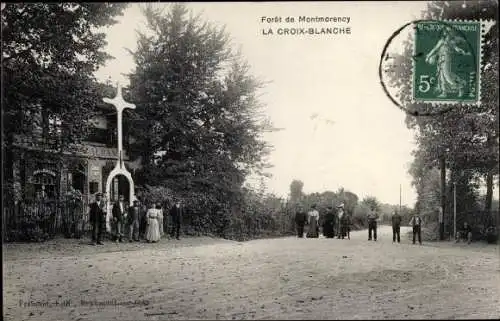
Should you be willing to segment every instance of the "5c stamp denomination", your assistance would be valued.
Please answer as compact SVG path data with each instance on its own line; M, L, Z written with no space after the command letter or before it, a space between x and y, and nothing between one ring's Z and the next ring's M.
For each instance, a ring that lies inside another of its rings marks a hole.
M420 21L415 24L414 33L413 92L413 99L418 102L423 102L436 104L443 103L478 103L480 99L481 35L481 24L477 21Z

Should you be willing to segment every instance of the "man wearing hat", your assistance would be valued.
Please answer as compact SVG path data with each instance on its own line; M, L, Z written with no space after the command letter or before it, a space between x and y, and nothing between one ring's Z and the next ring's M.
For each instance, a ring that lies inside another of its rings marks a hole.
M127 221L129 234L129 242L133 242L134 241L138 242L139 240L139 231L141 215L141 208L137 199L136 198L133 202L133 207L132 205L129 209L129 213Z
M89 215L90 217L90 221L92 225L92 244L95 245L97 244L102 245L101 239L103 230L105 230L106 218L106 203L102 197L102 193L97 193L95 197L95 201L90 204L90 211Z

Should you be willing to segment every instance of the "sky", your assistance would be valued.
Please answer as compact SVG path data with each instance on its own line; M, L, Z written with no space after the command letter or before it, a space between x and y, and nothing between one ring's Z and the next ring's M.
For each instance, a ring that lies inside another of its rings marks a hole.
M341 187L356 193L359 197L374 196L384 203L399 204L401 187L401 203L412 207L416 199L408 169L412 159L411 152L414 148L414 134L405 125L405 114L390 101L383 91L378 74L379 59L384 46L391 34L406 23L418 19L426 2L285 2L185 3L195 13L200 13L203 20L225 27L231 38L233 48L239 48L251 67L250 73L268 83L261 93L261 101L265 106L264 110L275 126L284 130L265 135L265 139L275 147L269 158L272 177L266 181L267 191L286 197L293 179L304 181L304 193L334 191ZM117 24L107 29L107 52L115 58L97 72L96 76L103 81L109 78L114 82L129 83L124 74L133 71L134 61L125 48L136 50L136 30L145 30L144 18L137 3L131 3ZM278 29L289 28L350 28L350 34L322 34L280 35ZM317 17L348 17L350 22L298 22L298 16ZM263 18L281 18L281 22L262 22ZM286 17L295 17L295 22L286 22ZM169 6L165 3L155 3L156 7Z

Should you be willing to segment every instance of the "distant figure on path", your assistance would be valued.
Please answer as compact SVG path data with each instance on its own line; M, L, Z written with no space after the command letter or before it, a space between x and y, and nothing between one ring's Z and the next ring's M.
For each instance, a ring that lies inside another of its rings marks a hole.
M155 243L159 241L160 239L160 232L158 219L159 217L159 211L156 207L158 206L154 203L153 202L150 208L147 213L147 219L148 223L146 233L146 239L148 243L150 242Z
M306 223L307 219L307 215L305 211L304 210L302 205L299 205L296 212L295 217L295 221L297 232L298 239L299 238L303 238L304 234L304 227Z
M94 245L98 244L99 245L104 245L101 241L103 231L106 231L106 202L102 198L102 193L97 193L95 197L95 201L90 204L90 209L89 218L92 225L92 244Z
M350 235L351 217L349 213L345 212L342 217L341 222L342 230L341 228L342 238L343 240L345 236L346 237L350 240Z
M400 233L401 217L397 211L396 210L392 212L394 213L393 214L391 219L392 221L393 240L393 244L397 240L398 243L400 243Z
M468 223L466 222L464 222L462 230L457 232L456 239L457 244L461 239L462 239L470 244L472 240L472 229Z
M159 203L156 206L157 211L158 209L158 218L160 234L160 237L163 237L164 233L164 215L163 210L160 204Z
M377 220L379 216L376 210L375 206L372 206L369 212L367 217L368 219L368 233L369 231L368 240L372 240L372 231L373 233L373 240L377 242Z
M113 216L113 221L115 229L115 241L118 242L122 242L122 239L124 231L124 224L126 223L127 215L128 210L125 203L124 196L120 195L118 200L113 206L112 212Z
M338 239L342 238L343 233L343 229L342 222L344 214L345 214L344 209L344 203L342 203L338 206L337 207L337 216L336 214L337 221L337 237Z
M178 241L180 237L180 229L185 210L183 206L180 201L177 201L173 207L171 208L170 213L172 220L172 222L171 237L175 237Z
M420 245L422 245L421 236L421 227L423 223L422 219L421 218L418 214L415 214L411 219L409 224L412 226L413 230L413 244L415 244L416 238L416 236L418 236L418 240Z
M139 241L139 236L140 220L142 215L141 210L138 199L133 201L133 206L129 208L128 222L127 222L129 229L129 242L138 241Z
M334 234L335 220L335 214L333 210L332 206L328 206L325 216L323 227L323 235L327 238L333 238L335 233Z
M308 231L306 237L309 238L318 238L319 236L319 227L318 223L319 219L319 213L316 209L316 205L314 204L308 214L308 220L309 226Z

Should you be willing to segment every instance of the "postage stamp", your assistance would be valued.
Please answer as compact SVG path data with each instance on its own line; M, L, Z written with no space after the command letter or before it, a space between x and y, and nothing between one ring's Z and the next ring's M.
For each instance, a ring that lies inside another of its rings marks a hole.
M420 21L415 24L413 71L413 99L417 102L436 104L478 104L480 100L480 77L482 33L480 21Z

